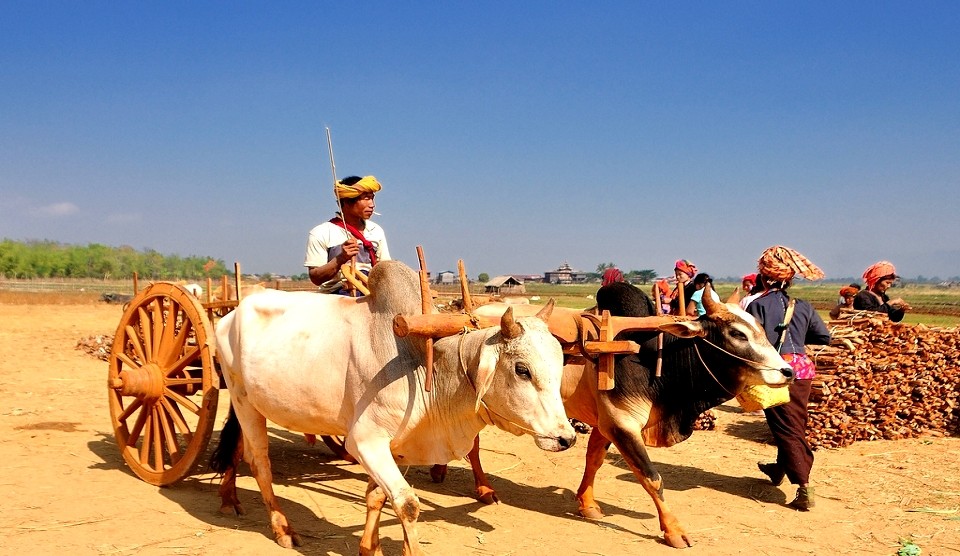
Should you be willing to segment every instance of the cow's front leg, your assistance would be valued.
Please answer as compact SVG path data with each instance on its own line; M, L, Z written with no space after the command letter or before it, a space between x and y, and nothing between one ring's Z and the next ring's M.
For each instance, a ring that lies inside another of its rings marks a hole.
M499 503L499 500L482 467L480 456L480 440L479 435L475 437L473 446L467 456L475 481L475 490L478 500L485 504Z
M603 463L611 442L601 433L598 427L594 427L590 434L585 458L586 462L582 479L577 491L578 511L582 517L593 520L603 519L604 514L595 499L594 494L594 486L597 473Z
M665 542L673 548L685 548L693 545L679 521L666 504L663 493L663 481L658 472L654 469L647 453L639 426L631 427L630 430L614 425L609 432L609 437L617 447L621 454L632 470L634 474L651 497L658 511L660 527L663 532ZM636 433L631 432L635 429Z
M365 496L366 502L366 517L364 529L361 539L359 552L360 556L383 556L380 539L379 530L380 521L382 513L382 509L386 501L386 495L373 478L369 477Z
M403 556L422 556L417 527L417 522L420 511L419 499L404 478L392 456L388 442L384 439L371 442L356 442L354 438L365 436L361 434L354 435L352 431L348 436L348 442L355 442L356 449L350 451L357 453L360 464L365 468L373 481L380 486L389 498L403 529L404 535ZM362 538L370 541L369 548L375 548L371 540L376 536L379 517L371 521L368 505L368 517ZM368 483L368 496L370 487Z
M467 455L475 481L475 492L478 500L485 504L499 503L499 499L495 491L489 481L483 469L479 454L480 450L479 439L479 435L475 437L473 447ZM447 473L447 465L438 464L431 467L430 474L433 482L440 483L444 481Z

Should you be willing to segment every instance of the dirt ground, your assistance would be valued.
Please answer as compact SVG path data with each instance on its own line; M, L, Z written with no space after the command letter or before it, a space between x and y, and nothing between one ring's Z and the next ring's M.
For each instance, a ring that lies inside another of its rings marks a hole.
M139 480L125 465L114 442L107 403L107 364L75 348L79 339L98 334L113 334L122 310L111 305L0 305L0 554L292 554L274 544L256 486L245 467L238 487L248 513L243 519L218 515L217 479L203 470L172 487L158 488ZM817 451L814 474L819 506L808 514L785 507L795 491L789 484L776 488L762 481L755 462L775 455L762 416L742 414L735 403L718 407L718 430L698 432L680 446L650 451L664 480L666 498L695 543L687 554L896 554L908 539L928 555L960 555L960 438L937 438L860 443L844 449ZM531 439L488 429L482 433L484 463L502 503L485 507L471 498L472 478L465 462L453 462L445 484L432 484L425 468L410 468L406 474L422 500L420 531L424 549L431 555L565 555L678 554L662 542L653 505L614 450L598 476L598 498L608 517L599 524L578 518L573 494L580 479L586 438L564 453L538 451ZM290 520L306 540L300 554L356 555L363 524L365 475L360 467L335 460L325 446L307 446L300 436L274 427L271 449L277 492ZM386 554L400 554L403 533L389 508L382 529ZM220 413L227 408L228 393L221 392Z

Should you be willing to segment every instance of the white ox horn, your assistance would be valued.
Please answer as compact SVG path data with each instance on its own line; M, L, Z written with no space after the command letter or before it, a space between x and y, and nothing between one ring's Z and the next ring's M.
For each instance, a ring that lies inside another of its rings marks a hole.
M519 337L522 333L522 330L514 318L513 308L509 306L502 316L501 321L501 333L505 339L511 339Z
M544 322L549 324L549 320L553 310L555 306L555 299L551 297L547 303L535 316L540 319Z

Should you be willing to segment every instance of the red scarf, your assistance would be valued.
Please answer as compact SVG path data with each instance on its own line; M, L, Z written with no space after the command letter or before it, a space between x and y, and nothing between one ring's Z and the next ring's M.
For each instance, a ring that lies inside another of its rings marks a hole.
M329 221L329 222L341 227L342 227L358 240L363 245L370 257L371 266L375 265L377 261L374 245L355 227L345 222L339 217L335 217Z

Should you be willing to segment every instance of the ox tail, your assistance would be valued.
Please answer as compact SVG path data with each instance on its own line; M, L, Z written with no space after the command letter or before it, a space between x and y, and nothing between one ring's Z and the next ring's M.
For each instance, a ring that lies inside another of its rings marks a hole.
M211 457L209 464L210 469L218 473L224 473L229 469L234 466L234 455L241 440L242 433L239 421L231 404L229 411L229 415L223 429L220 434L219 441Z

